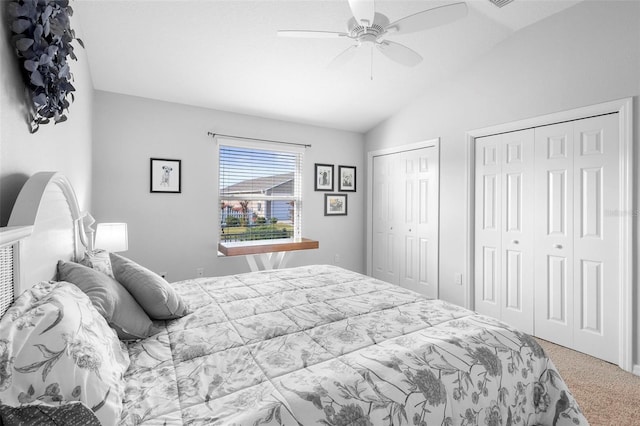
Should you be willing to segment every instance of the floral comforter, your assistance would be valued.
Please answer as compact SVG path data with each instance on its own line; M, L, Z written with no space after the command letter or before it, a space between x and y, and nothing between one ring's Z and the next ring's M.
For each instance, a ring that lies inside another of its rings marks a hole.
M549 425L588 424L558 372L534 339L499 322L442 301L425 299L417 293L333 266L313 266L222 277L194 279L173 284L190 305L194 313L162 324L163 331L151 338L128 345L131 363L126 375L126 399L121 424L292 425Z

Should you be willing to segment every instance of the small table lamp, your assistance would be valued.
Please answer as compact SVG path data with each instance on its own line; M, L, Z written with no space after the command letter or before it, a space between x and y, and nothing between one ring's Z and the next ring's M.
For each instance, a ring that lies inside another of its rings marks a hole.
M95 248L106 250L112 252L120 252L128 250L128 242L127 223L99 223L97 226L95 242Z

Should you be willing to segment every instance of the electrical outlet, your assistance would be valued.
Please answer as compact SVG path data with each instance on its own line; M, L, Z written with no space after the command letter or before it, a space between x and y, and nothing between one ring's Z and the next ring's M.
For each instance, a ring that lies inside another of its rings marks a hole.
M340 256L339 254L335 254L334 257L334 262L336 265L340 263Z
M463 278L462 273L456 273L454 279L455 277L455 284L462 285L463 283Z
M158 275L159 275L164 279L166 280L167 276L167 272L159 272Z
M198 268L197 267L196 272L197 277L203 277L204 275L204 268Z

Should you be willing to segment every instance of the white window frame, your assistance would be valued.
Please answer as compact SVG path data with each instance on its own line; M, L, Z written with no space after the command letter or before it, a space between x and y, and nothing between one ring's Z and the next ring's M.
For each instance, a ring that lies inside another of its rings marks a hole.
M300 155L294 175L294 189L293 236L292 241L300 241L302 238L302 211L303 201L302 186L304 155L305 147L292 144L277 143L266 141L251 140L240 138L216 135L214 138L215 146L215 186L218 206L220 203L221 198L220 189L220 146L226 146L249 149L276 151L290 153L294 153ZM286 196L271 196L267 197L261 196L259 200L264 200L269 199L274 201L281 200L292 201L292 197ZM219 208L216 208L217 230L216 237L219 243L220 235L221 213ZM244 196L237 199L251 199L251 197ZM225 196L225 200L234 198ZM268 242L269 240L256 240Z

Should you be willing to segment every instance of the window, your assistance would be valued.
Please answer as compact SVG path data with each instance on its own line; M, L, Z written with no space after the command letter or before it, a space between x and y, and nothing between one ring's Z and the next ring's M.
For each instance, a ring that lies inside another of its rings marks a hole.
M301 186L303 152L301 148L266 143L257 143L241 140L218 139L218 147L219 161L219 199L220 203L219 228L219 243L229 243L281 239L286 238L299 240L301 236L302 195Z

